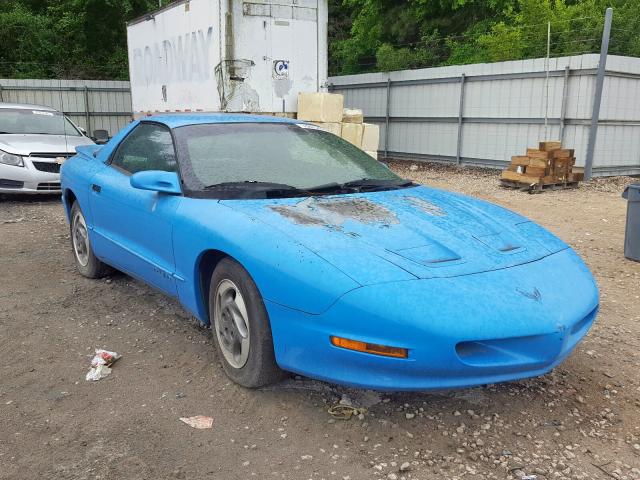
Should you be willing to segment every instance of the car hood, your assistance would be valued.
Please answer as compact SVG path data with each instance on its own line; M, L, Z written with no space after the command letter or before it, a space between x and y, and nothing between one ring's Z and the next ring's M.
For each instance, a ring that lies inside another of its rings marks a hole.
M89 145L94 143L90 139L84 136L71 136L57 135L21 134L2 134L0 137L0 150L17 155L27 156L36 153L75 153L75 147L82 145Z
M519 215L487 202L440 190L422 186L381 192L317 197L264 200L226 200L219 202L282 231L294 240L308 248L362 285L419 278L451 277L507 268L537 260L569 247L549 232Z

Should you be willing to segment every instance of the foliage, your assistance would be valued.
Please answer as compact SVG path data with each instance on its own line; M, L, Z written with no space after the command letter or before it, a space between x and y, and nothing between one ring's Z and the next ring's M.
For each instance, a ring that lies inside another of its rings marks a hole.
M157 6L157 0L58 0L54 2L46 0L1 0L0 5L0 77L31 78L75 78L126 79L128 75L126 47L126 21L143 14Z
M640 57L640 0L329 0L329 69L331 74L348 74L372 71L386 71L434 66L542 57L546 54L547 22L551 22L551 55L556 56L599 51L605 8L612 5L614 14L610 53ZM126 36L126 22L156 8L159 0L0 0L0 77L35 78L81 78L126 79L128 75Z
M332 57L331 74L347 74L371 71L385 71L457 64L525 59L545 56L547 47L547 21L551 24L551 56L559 56L599 52L606 7L613 6L614 13L610 52L622 55L640 56L640 0L358 0L343 0L341 4L335 5L334 16L354 18L348 37L330 39Z
M407 46L398 48L394 47L387 43L382 44L376 51L376 69L380 71L390 71L411 68L419 68L425 65L432 65L437 64L444 52L436 30L430 35L423 36L420 43L421 48L411 48Z

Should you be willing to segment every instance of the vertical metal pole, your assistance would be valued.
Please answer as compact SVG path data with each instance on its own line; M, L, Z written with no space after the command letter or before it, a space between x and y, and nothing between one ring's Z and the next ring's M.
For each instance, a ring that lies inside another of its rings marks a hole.
M5 101L3 99L3 88L1 84L0 85L0 102L1 102Z
M564 135L566 119L566 113L568 97L568 84L569 82L570 66L565 67L563 88L561 109L560 120L560 124L559 139L562 145L564 139Z
M548 118L549 96L549 80L550 58L550 44L551 28L551 24L552 23L548 22L547 37L547 42L546 67L545 92L545 108L544 131L544 141L549 140L548 133Z
M91 126L90 115L89 96L89 92L88 87L86 84L84 87L85 115L85 117L87 134L91 136Z
M596 79L596 83L592 114L588 142L584 176L585 180L590 180L592 176L593 161L597 134L603 86L605 74L612 19L612 7L606 9L604 27L602 38L601 49Z
M227 5L226 19L225 30L225 60L234 60L235 50L234 33L233 0L228 0Z
M317 19L318 19L316 28L317 32L317 87L317 91L321 93L326 86L328 78L328 12L328 6L326 1L319 1L317 4Z
M386 91L386 102L385 125L385 161L388 157L388 147L390 132L389 134L390 126L390 100L391 80L388 76Z
M465 83L465 74L463 73L460 78L460 88L459 107L458 120L457 139L456 162L459 166L461 164L462 142L463 116L464 105Z

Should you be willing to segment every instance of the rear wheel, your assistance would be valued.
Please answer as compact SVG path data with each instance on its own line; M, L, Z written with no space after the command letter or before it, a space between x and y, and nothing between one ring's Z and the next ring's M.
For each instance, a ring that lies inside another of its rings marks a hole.
M209 294L209 309L214 339L221 363L226 374L236 383L249 388L256 388L282 379L283 373L276 364L269 319L261 296L249 274L239 263L229 258L225 258L219 262L212 275Z
M90 278L101 278L110 272L110 268L96 257L93 252L90 242L86 221L77 201L75 201L71 209L71 221L70 223L72 248L77 269L84 276Z

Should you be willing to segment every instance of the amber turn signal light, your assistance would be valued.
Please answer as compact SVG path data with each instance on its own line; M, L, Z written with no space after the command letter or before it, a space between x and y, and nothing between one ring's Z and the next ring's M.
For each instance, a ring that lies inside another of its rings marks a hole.
M330 336L331 342L334 346L351 350L377 355L399 358L408 358L408 350L404 348L393 347L382 345L352 340L334 336Z

